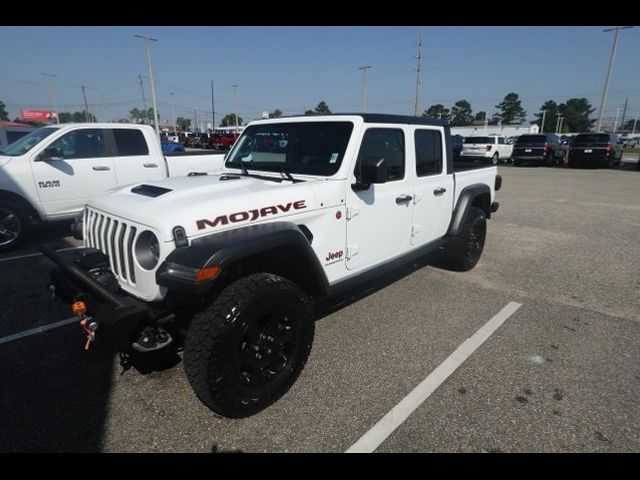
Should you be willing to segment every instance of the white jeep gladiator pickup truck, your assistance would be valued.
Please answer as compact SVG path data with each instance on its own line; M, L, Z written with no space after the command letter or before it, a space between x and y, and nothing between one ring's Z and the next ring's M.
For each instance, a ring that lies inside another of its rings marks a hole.
M224 163L224 155L182 153L174 155L163 155L159 141L152 127L147 125L82 123L54 125L38 129L12 143L0 151L0 250L7 250L17 245L30 231L35 224L45 221L62 220L75 217L91 197L97 193L130 183L163 179L169 177L220 171Z
M77 314L87 337L86 349L96 337L105 339L120 351L124 363L172 345L182 347L185 372L198 398L218 415L236 418L252 415L276 401L291 387L305 365L314 337L314 305L321 299L440 248L449 267L462 272L474 268L483 250L488 218L499 208L494 197L502 182L494 165L454 173L449 127L439 120L383 114L338 114L325 116L281 118L251 122L234 145L220 174L170 179L124 187L92 199L83 212L82 229L86 249L62 254L43 244L39 249L55 263L49 288Z

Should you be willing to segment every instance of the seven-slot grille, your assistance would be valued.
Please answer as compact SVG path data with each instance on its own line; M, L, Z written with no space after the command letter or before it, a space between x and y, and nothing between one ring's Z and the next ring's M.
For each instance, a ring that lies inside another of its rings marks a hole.
M138 229L129 223L86 207L84 213L84 237L87 246L101 251L109 257L110 264L112 271L119 280L135 285L136 279L133 255L133 247Z

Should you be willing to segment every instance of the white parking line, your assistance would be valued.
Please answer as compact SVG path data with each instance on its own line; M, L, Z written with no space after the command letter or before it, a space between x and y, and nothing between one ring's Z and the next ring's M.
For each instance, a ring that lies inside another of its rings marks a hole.
M1 262L26 258L44 255L42 253L36 252L37 253L26 254L12 257L0 258L0 262ZM69 251L77 249L83 248L83 246L77 246L75 247L71 247L63 248L56 251L60 252Z
M78 317L72 317L67 319L56 322L38 327L14 334L4 337L0 338L0 345L7 343L26 337L44 332L50 330L71 324L78 321Z
M463 362L479 347L514 313L518 310L521 304L516 302L510 302L471 337L466 340L443 362L434 370L415 388L355 443L345 453L371 453L402 424Z

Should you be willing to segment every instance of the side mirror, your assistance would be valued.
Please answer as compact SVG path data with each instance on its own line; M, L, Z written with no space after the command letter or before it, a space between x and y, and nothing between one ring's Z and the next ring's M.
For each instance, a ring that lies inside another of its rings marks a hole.
M368 189L371 184L382 184L387 182L387 169L384 158L370 156L363 158L360 167L360 175L357 183L352 186L355 191Z
M39 155L38 160L43 161L55 161L64 160L64 154L61 148L57 147L48 147Z

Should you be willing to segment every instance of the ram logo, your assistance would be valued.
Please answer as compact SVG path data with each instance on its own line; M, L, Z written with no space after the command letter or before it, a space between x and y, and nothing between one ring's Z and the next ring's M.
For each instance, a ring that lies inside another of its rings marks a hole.
M52 181L39 181L38 184L39 188L50 188L61 187L60 182L59 180L56 180Z
M297 210L306 208L305 200L297 200L299 201L289 202L284 205L274 205L263 207L259 209L253 209L245 211L241 211L226 215L220 215L212 220L206 219L197 220L196 224L199 231L208 227L215 227L219 225L226 225L230 223L237 223L247 221L254 221L260 218L270 215L276 215L280 213L285 213L293 210Z

